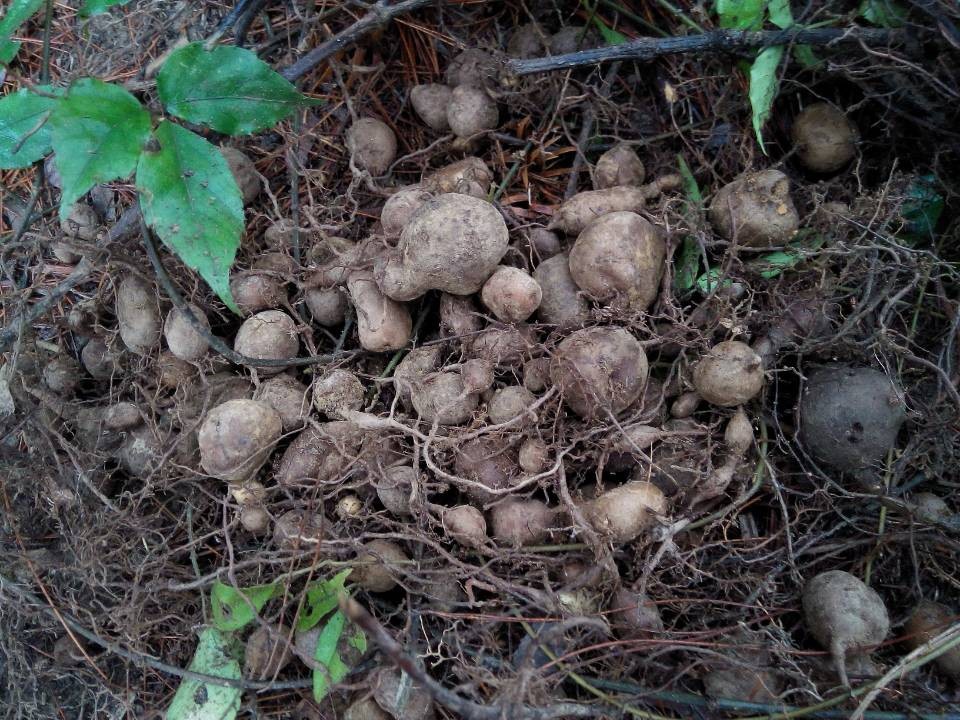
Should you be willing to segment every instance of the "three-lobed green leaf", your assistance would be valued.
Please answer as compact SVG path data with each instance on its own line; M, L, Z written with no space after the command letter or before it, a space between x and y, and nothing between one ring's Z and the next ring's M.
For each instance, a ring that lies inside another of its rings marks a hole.
M151 125L150 116L135 97L121 87L90 78L84 78L73 83L65 97L58 102L50 117L52 146L57 158L57 167L62 179L60 217L65 218L73 204L85 193L97 184L129 176L135 168L142 149L149 138Z
M49 118L59 99L48 95L61 92L49 86L38 86L36 91L24 88L0 99L0 168L19 168L26 167L48 154L51 149L51 138Z
M229 272L244 229L244 218L241 193L225 159L217 148L194 133L164 120L154 132L158 147L146 149L140 157L136 177L144 218L165 244L171 249L191 268L197 271L230 309L240 314L229 289Z
M89 17L109 11L113 7L129 4L130 0L86 0L78 13L83 18Z
M237 589L218 580L214 584L211 590L211 598L213 621L213 625L216 629L227 632L241 629L255 619L257 614L271 598L275 596L280 587L279 583L274 583L259 585Z
M249 134L271 127L294 112L298 107L319 102L303 96L295 87L249 50L231 46L220 46L207 51L201 42L195 42L175 50L165 62L157 77L157 87L160 98L168 112L191 122L205 125L219 132L232 135Z
M21 44L19 41L11 40L11 36L16 32L19 27L43 6L45 0L12 0L0 21L0 65L9 64L15 57Z
M184 678L167 710L166 720L233 720L239 711L241 700L241 689L212 684L189 678ZM232 635L222 633L214 628L205 628L201 634L195 654L189 666L190 671L223 678L241 680L240 647Z

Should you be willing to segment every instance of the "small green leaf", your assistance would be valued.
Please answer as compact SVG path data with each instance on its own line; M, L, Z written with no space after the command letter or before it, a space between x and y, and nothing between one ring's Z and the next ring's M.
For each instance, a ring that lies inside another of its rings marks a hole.
M677 157L679 172L683 181L684 192L688 201L698 206L702 203L702 194L698 184L689 166L682 155L678 154Z
M217 580L211 590L213 624L216 629L223 631L234 631L242 628L254 619L256 615L280 588L279 583L275 583L259 585L237 589Z
M137 168L136 184L141 193L141 204L145 220L156 232L163 242L191 268L197 271L230 309L240 314L229 289L229 273L245 225L241 194L225 160L217 148L196 134L164 120L154 133L160 148L144 150Z
M907 10L903 5L893 0L863 0L858 9L858 14L872 24L887 28L898 28L905 24L907 16Z
M764 255L757 259L747 263L747 268L756 273L765 279L771 279L778 276L786 270L793 268L803 261L807 259L824 245L825 237L821 235L816 235L810 238L791 244L783 250Z
M297 632L304 632L316 626L322 618L338 606L340 593L344 590L345 581L352 571L349 567L328 580L313 583L308 587L303 609L298 619L296 628Z
M592 9L592 20L607 45L618 45L626 43L629 39L624 35L608 26L602 19L595 14L595 9Z
M338 653L338 645L346 623L346 618L342 612L338 610L330 619L321 631L315 652L314 658L321 667L315 668L313 674L313 693L315 701L320 702L328 693L333 684L341 681L350 670L342 661Z
M29 89L22 89L0 99L0 168L19 168L26 167L48 154L51 149L50 127L47 121L59 99L38 94ZM52 94L62 92L49 86L40 86L35 89Z
M128 4L131 0L85 0L84 4L81 8L79 12L80 17L85 18L106 12L114 6L119 6Z
M716 0L716 11L719 18L721 27L726 29L749 30L757 30L761 28L767 0Z
M150 116L133 95L120 87L91 78L84 78L73 83L65 97L57 104L50 118L52 146L57 156L57 167L63 182L60 212L61 219L65 218L75 202L94 185L129 176L136 166L137 160L150 132Z
M782 29L786 29L794 25L794 20L790 6L790 0L770 0L768 8L768 15L770 22Z
M219 46L207 52L200 41L175 50L165 62L157 77L158 92L165 107L170 113L186 120L208 126L219 132L232 135L249 134L271 127L301 106L321 102L305 97L291 84L249 50L231 46Z
M793 53L795 58L804 68L809 70L817 68L821 66L824 61L817 57L810 45L798 45L793 48Z
M42 7L45 0L12 0L0 22L0 65L7 65L12 61L20 47L21 43L10 39L20 26Z
M241 703L241 689L205 683L186 677L181 683L166 713L166 720L235 720ZM240 649L234 638L213 628L207 628L201 633L196 651L189 667L191 671L228 679L241 680Z
M774 46L763 49L754 61L750 71L749 94L752 112L752 119L753 127L762 151L766 154L762 134L762 129L770 115L779 87L778 67L784 54L784 46Z

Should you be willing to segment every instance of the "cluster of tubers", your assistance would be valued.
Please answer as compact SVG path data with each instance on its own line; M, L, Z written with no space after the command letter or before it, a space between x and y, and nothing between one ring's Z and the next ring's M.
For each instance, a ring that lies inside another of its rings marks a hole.
M668 378L656 367L658 343L642 322L659 302L676 242L647 206L682 186L679 176L666 175L647 183L645 164L628 143L616 143L592 167L593 187L562 202L546 226L514 228L491 200L495 172L474 154L423 174L419 183L390 189L374 233L359 241L330 236L315 242L302 269L283 250L293 226L278 221L263 235L268 251L230 283L244 318L232 339L235 351L258 362L251 381L226 369L210 350L210 336L224 327L195 303L184 309L162 307L151 283L132 273L116 284L117 343L93 336L80 353L82 365L95 380L108 381L134 356L157 364L160 388L176 396L169 418L156 422L132 402L118 402L77 417L78 434L117 458L130 475L150 475L171 452L179 464L226 483L239 526L284 551L314 551L333 530L376 512L428 527L465 559L587 536L616 549L650 538L669 521L714 503L736 482L755 441L749 405L764 393L766 356L735 336L689 350L680 378ZM885 374L871 368L830 365L806 377L796 413L799 442L818 461L867 485L896 442L906 416L902 393ZM803 590L802 607L807 629L829 654L844 684L850 659L868 655L891 631L882 597L851 574L835 569L812 577ZM714 193L707 215L715 234L731 248L772 248L789 243L803 223L785 172L767 169L743 174ZM408 99L417 117L434 132L455 134L460 149L471 153L479 136L498 126L500 114L492 91L498 67L489 53L467 50L450 63L445 82L413 86ZM665 624L652 598L617 579L601 603L576 568L552 608L566 614L604 612L613 631L631 639L663 632ZM792 127L798 160L811 173L837 173L856 157L856 129L838 109L819 102L800 113ZM317 366L310 375L284 366L301 352L307 320L324 328L340 329L355 317L357 342L369 354L396 353L389 364ZM388 594L410 578L411 553L395 539L353 542L351 582L369 593ZM384 667L366 696L345 710L344 718L426 717L433 713L431 696L421 687L408 688L401 708L396 688L409 680ZM388 180L398 152L392 124L363 116L350 125L345 140L353 170ZM314 648L318 638L276 624L260 626L248 640L245 673L252 678L272 678L292 660L291 648ZM728 669L710 669L703 678L708 696L776 701L780 680L763 668L770 658L738 653L752 691L742 691L744 678ZM507 50L516 58L566 52L592 40L581 28L548 37L536 26L517 28ZM906 624L914 647L931 638L954 616L948 607L925 601ZM63 398L77 392L78 363L62 356L42 371L46 389ZM258 196L261 180L247 157L228 147L224 152L248 203ZM590 436L573 461L558 453L553 427L564 422ZM95 239L99 222L79 204L62 227L69 239ZM331 506L276 509L278 495L304 499L320 487ZM942 499L917 495L917 519L930 522L947 511ZM436 327L414 335L414 308L435 308ZM960 659L954 651L937 660L949 677L960 677ZM704 402L721 424L705 430L693 418ZM566 476L576 479L575 493L567 493Z

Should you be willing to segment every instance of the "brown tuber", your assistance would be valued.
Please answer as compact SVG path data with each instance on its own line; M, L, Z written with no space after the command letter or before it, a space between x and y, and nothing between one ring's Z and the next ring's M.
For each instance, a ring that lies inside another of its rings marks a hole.
M499 115L496 102L482 88L463 85L455 88L452 93L450 103L447 107L447 121L452 132L459 138L468 138L484 131L493 129L498 125Z
M537 419L536 412L529 409L536 401L535 396L528 390L520 386L507 386L496 391L487 404L488 417L491 424L497 425L505 423L524 415L523 424L535 424Z
M526 59L542 56L545 50L542 29L534 22L516 27L510 37L506 49L508 55L515 58Z
M158 345L161 334L161 322L157 294L152 286L134 276L129 276L121 281L117 289L116 310L121 340L129 350L139 355L146 355Z
M364 388L358 377L352 372L342 369L334 369L316 380L313 387L313 402L314 406L320 414L332 419L338 419L342 417L342 411L349 410L359 410L363 407L364 397Z
M803 589L802 602L806 623L813 636L822 646L830 651L836 668L844 685L849 685L846 670L847 655L867 655L872 646L879 645L887 636L890 626L888 613L880 596L856 577L844 571L833 570L821 573L809 581Z
M247 205L257 198L261 189L261 182L260 177L252 160L241 151L231 147L221 147L220 150L241 192L243 203Z
M356 563L350 578L367 591L380 593L389 591L397 585L396 576L402 573L402 565L410 559L399 545L392 541L376 539L369 542L364 545L365 550L358 555Z
M575 331L557 346L551 366L551 377L554 384L561 389L566 404L576 413L584 418L600 417L605 419L608 413L615 415L623 411L640 398L647 379L648 367L645 353L641 345L627 330L619 327L597 327Z
M454 88L461 86L483 87L489 82L497 80L498 63L490 53L476 48L468 48L453 58L447 68L445 75L446 84Z
M433 288L457 295L466 295L478 292L508 249L508 230L500 213L489 203L466 195L448 193L437 196L423 205L413 216L401 234L397 248L384 260L378 262L376 273L377 283L387 296L398 301L414 300Z
M553 256L540 263L533 274L533 278L541 289L541 301L537 312L540 320L545 323L566 327L581 325L589 318L589 304L574 281L570 271L569 257L565 252Z
M680 187L682 182L678 175L669 174L641 187L619 186L598 190L580 192L564 202L554 216L549 226L550 229L557 229L569 235L577 235L589 224L597 218L610 213L622 211L639 212L645 207L647 201L654 198L662 192Z
M278 413L266 403L240 399L228 401L212 409L207 415L198 432L201 466L210 475L229 482L238 483L248 479L262 467L282 432L282 422Z
M510 323L521 322L529 318L541 303L542 291L536 280L523 270L514 267L500 266L486 281L481 290L481 298L483 302L499 320Z
M177 308L173 308L167 315L164 325L164 335L170 352L177 357L188 362L193 362L202 358L207 352L209 344L205 336L196 330L184 312ZM209 331L210 327L206 314L196 305L188 304L189 309L202 326Z
M433 193L418 185L413 185L400 189L388 198L381 211L380 219L384 234L389 238L399 237L415 212L433 197Z
M469 393L482 393L491 388L494 382L494 367L492 363L485 359L476 358L466 361L461 367L460 373L465 391Z
M647 595L626 588L620 587L610 600L610 611L608 617L612 625L628 637L646 636L664 631L664 625L657 605L653 603Z
M230 289L237 304L244 313L254 313L275 308L284 304L287 300L287 294L283 282L269 273L249 272L233 277L230 282Z
M299 341L295 323L291 317L282 311L268 310L257 314L247 319L240 327L235 337L234 348L238 353L257 359L279 360L296 356L299 348ZM258 367L258 373L265 375L277 374L282 371L283 367Z
M314 321L323 327L334 327L344 324L349 304L343 292L337 288L310 288L304 292L304 301Z
M254 392L253 399L265 403L273 408L280 416L284 432L288 432L302 426L309 414L310 404L306 398L307 390L304 384L291 375L284 373L265 380Z
M435 715L433 698L428 690L396 667L382 667L375 673L370 681L376 703L395 720L433 720Z
M525 546L538 544L545 541L556 516L556 511L550 508L544 503L536 499L525 500L510 498L502 501L490 509L492 536L500 542L515 546Z
M819 173L832 173L841 169L852 160L856 152L857 131L854 126L842 111L827 103L819 102L808 106L796 117L792 131L792 138L797 150L799 160L807 169Z
M701 397L712 404L727 407L737 406L747 402L759 394L763 386L764 375L761 357L744 343L739 341L723 341L714 346L696 365L693 371L693 384Z
M724 238L747 247L762 247L772 245L783 245L791 239L799 227L799 218L790 194L790 181L781 171L769 169L759 172L743 175L719 190L712 201L709 210L709 219L715 230Z
M655 524L657 516L666 513L667 501L662 491L652 483L644 481L631 481L623 485L616 487L585 503L582 507L583 515L596 531L610 537L613 542L622 544L631 541Z
M60 224L65 235L70 238L76 238L87 242L96 240L100 227L99 219L94 209L85 203L76 203L71 207L67 216Z
M487 525L482 513L471 505L461 505L455 507L444 509L441 515L442 524L446 535L459 544L470 547L480 547L487 541Z
M464 386L462 376L456 372L440 372L426 377L414 386L411 396L413 406L425 423L437 423L442 426L455 426L468 422L480 402L477 393L469 392Z
M576 285L597 301L603 302L617 300L625 307L642 310L647 308L657 296L664 267L666 248L662 230L635 213L623 211L607 214L591 222L580 234L570 252L569 261L571 275Z
M440 84L421 84L413 87L410 91L410 100L414 110L421 120L433 130L442 131L449 129L449 124L447 118L447 109L452 99L452 90L448 85Z
M958 621L958 614L945 605L932 601L922 600L914 607L903 631L907 635L905 643L911 650L915 650L947 630ZM933 662L941 673L955 681L960 681L960 645L954 647L935 658Z
M120 364L118 356L112 352L100 338L94 338L85 344L81 352L81 362L83 366L91 376L98 380L108 380L116 373L120 371Z
M737 409L734 415L727 423L724 434L724 443L731 453L739 457L745 456L754 443L753 427L742 407Z
M425 176L421 184L426 189L437 194L448 193L457 193L470 195L483 200L486 196L493 179L493 174L485 162L478 157L470 156L443 167Z
M353 163L359 168L368 172L375 177L384 175L396 157L397 149L397 139L391 127L377 118L359 118L348 130L346 136L346 146L350 150Z
M412 465L397 465L384 470L381 478L377 480L376 485L377 496L387 511L398 517L410 517L412 513L410 505L411 493L417 482L417 471Z
M353 272L348 280L347 287L357 315L357 324L360 343L364 349L374 352L383 352L401 349L409 342L412 332L412 319L407 307L385 295L369 272Z
M244 655L244 674L247 679L256 680L262 680L271 679L286 667L293 658L290 642L292 635L291 629L282 624L274 624L258 626L248 638Z
M538 438L528 438L520 445L518 456L519 465L524 472L532 474L537 474L543 472L548 467L550 456L549 448L546 442Z
M600 190L618 186L641 186L645 178L645 169L643 163L632 148L627 143L619 143L600 156L594 170L594 189Z
M64 355L57 355L44 366L42 373L43 381L50 390L59 395L72 395L76 390L80 382L79 365L72 357Z

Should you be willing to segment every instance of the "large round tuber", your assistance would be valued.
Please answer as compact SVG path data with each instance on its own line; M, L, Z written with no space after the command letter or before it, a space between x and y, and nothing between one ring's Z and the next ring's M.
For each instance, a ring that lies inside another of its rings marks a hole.
M542 298L542 291L537 281L522 269L501 265L486 281L481 290L481 298L485 306L489 308L497 318L504 322L514 323L526 320L540 305Z
M533 499L527 500L508 498L495 505L490 511L492 536L498 541L515 546L535 545L546 541L557 512L541 501Z
M228 401L212 409L203 421L198 434L201 467L212 476L233 483L242 482L256 473L265 462L282 432L282 421L280 415L270 406L260 401L239 399Z
M645 167L635 151L627 143L619 143L600 156L594 170L594 189L600 190L618 186L640 186L645 180Z
M764 378L763 366L760 356L744 343L739 341L723 341L714 346L697 364L693 371L693 383L699 395L708 402L716 405L728 407L740 405L749 401L762 390Z
M397 149L397 139L391 127L377 118L359 118L349 129L346 136L346 146L350 150L353 162L359 168L368 172L375 177L385 174L396 157Z
M452 132L459 138L468 138L481 132L495 128L500 120L496 102L482 88L467 86L459 86L453 90L450 102L447 108L447 121Z
M850 162L856 153L857 132L855 127L842 111L827 103L819 102L808 106L796 117L792 131L792 138L797 150L799 160L807 169L819 173L830 173L838 171Z
M639 342L625 329L618 327L597 327L575 331L557 346L551 366L551 377L554 384L561 389L565 403L582 418L605 417L620 413L641 397L648 373L646 354Z
M631 481L623 485L614 488L583 504L582 511L585 518L597 532L610 537L613 542L623 544L633 540L655 524L657 516L666 513L667 501L662 491L654 483L643 481Z
M709 218L715 230L724 238L747 247L762 247L772 245L783 245L791 239L799 227L799 217L790 194L790 182L786 175L777 170L770 169L742 176L720 189L714 197L709 209Z
M442 511L441 520L446 535L458 543L470 547L480 547L487 541L487 525L482 513L471 505L459 505Z
M800 438L806 448L819 460L839 470L847 472L858 470L883 459L889 450L895 446L898 433L905 418L905 410L901 393L886 374L874 369L832 366L819 370L811 376L803 391L799 406Z
M628 308L645 310L658 295L660 280L663 274L666 249L663 233L660 229L635 213L623 211L607 214L591 222L581 233L570 251L569 262L571 275L576 285L596 300L602 302L616 299Z
M450 104L452 96L452 90L448 85L440 84L423 84L412 87L410 91L410 100L414 110L423 122L433 130L442 131L449 129L449 124L447 118L447 109Z
M847 686L846 659L848 654L857 655L868 653L871 647L880 644L889 633L890 623L886 607L878 594L853 575L842 570L832 570L821 573L810 580L803 589L802 604L807 627L821 646L830 650L837 670L843 683Z
M164 335L170 352L180 359L191 362L201 359L207 352L209 345L206 337L196 329L187 317L186 313L177 308L173 308L168 314L164 324ZM210 325L206 315L197 305L189 304L189 310L204 328L209 331Z
M247 319L240 327L235 337L234 348L238 353L257 359L279 360L295 356L299 348L299 340L294 320L284 312L276 310L268 310L257 314ZM264 375L276 374L282 371L283 367L260 367L257 371Z
M466 195L448 193L440 195L424 204L413 216L401 234L398 246L393 253L377 264L377 282L386 296L399 301L413 300L433 288L460 296L477 292L493 272L507 250L509 238L507 227L499 212L489 203Z

